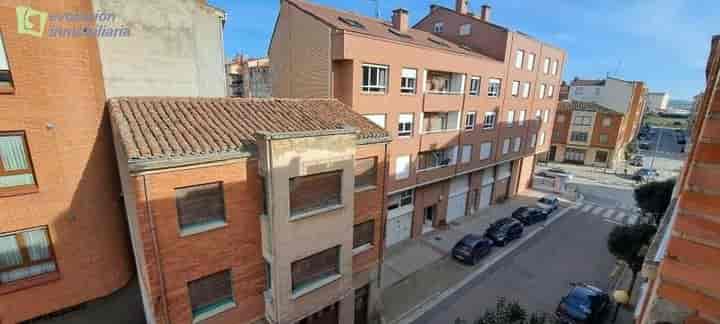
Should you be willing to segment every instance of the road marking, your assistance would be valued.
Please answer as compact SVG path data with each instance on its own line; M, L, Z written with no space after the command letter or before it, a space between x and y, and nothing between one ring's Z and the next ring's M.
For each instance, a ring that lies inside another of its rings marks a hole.
M638 219L638 215L636 214L632 214L629 219L628 222L628 224L632 225L636 224Z
M603 217L607 218L611 218L612 214L616 211L612 209L608 209L603 215Z
M605 208L598 206L592 210L591 213L594 215L600 215L605 209Z
M589 204L588 204L584 206L581 211L585 213L589 211L592 207L593 209L593 205Z
M611 223L617 225L623 226L626 224L618 222L611 219L609 219L605 218L604 221L608 223Z

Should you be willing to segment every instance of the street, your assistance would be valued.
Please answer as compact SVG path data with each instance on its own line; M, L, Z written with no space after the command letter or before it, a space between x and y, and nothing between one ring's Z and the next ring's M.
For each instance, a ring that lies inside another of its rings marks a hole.
M568 213L496 264L483 274L421 316L415 323L453 323L458 318L472 322L487 309L493 307L499 297L516 299L530 311L538 311L553 312L559 300L567 291L571 282L576 281L590 282L604 289L608 288L610 274L614 267L614 257L607 251L606 240L615 223L606 221L610 216L630 220L630 215L604 208L591 204L581 204L572 208Z

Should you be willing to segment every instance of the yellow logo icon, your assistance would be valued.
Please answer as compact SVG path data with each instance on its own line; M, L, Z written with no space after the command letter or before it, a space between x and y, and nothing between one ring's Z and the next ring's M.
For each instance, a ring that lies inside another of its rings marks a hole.
M44 32L48 16L47 12L40 11L24 6L18 6L16 9L18 29L18 34L25 34L41 38Z

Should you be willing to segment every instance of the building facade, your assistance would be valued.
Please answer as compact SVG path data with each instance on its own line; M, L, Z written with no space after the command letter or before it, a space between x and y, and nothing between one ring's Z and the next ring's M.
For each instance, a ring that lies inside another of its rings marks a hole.
M392 138L388 154L388 174L385 185L387 217L384 243L389 246L444 226L456 219L503 200L529 186L537 152L547 152L557 100L557 93L566 53L519 32L514 32L489 22L490 8L486 7L481 18L468 14L464 1L458 1L455 10L437 6L413 28L408 25L409 13L403 9L395 10L391 23L297 0L283 0L269 51L273 78L273 95L279 97L334 97L388 131Z
M692 131L688 158L677 182L672 202L655 239L648 251L642 273L645 281L641 289L641 296L636 308L637 323L720 323L720 282L716 274L720 272L720 204L718 200L719 185L717 179L720 160L719 152L720 126L714 115L720 112L720 35L713 37L706 73L706 88L702 101L698 106L696 125Z
M266 98L271 97L272 93L271 83L270 66L269 59L265 58L253 59L249 59L243 56L237 56L232 62L227 64L228 78L228 83L229 87L228 92L230 97L257 98Z
M564 101L559 104L553 129L550 150L546 156L549 161L572 163L600 167L615 168L624 158L625 146L633 139L625 137L625 128L631 127L625 115L595 103L575 101Z
M132 239L142 283L143 297L150 306L146 315L149 323L245 323L263 319L270 323L366 323L377 316L379 256L382 250L383 198L387 133L336 100L253 99L122 98L109 102L116 148ZM161 139L140 125L161 128L164 121L150 117L157 113L170 114L186 127L170 128ZM191 122L193 112L200 112L208 119L202 123Z
M647 110L653 112L665 112L668 108L668 104L670 100L670 95L665 92L647 92Z
M46 30L17 28L17 14L24 15L38 26L42 14L60 15L68 12L93 13L94 9L88 0L48 1L32 1L32 8L26 7L27 1L5 1L0 6L0 113L0 198L0 323L15 323L60 311L112 293L127 284L133 274L133 270L126 224L122 211L121 192L113 156L112 141L108 119L104 109L105 95L96 38L80 37L49 37Z

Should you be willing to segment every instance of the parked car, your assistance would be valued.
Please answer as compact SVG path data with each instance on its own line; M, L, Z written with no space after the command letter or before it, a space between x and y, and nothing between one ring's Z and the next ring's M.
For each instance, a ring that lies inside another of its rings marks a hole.
M646 182L658 176L659 176L659 174L655 169L643 168L637 171L633 176L633 180Z
M520 207L512 213L512 218L516 219L522 223L526 226L532 225L539 222L547 220L549 213L545 210L539 208L533 207Z
M459 241L452 249L452 256L456 259L462 262L473 265L477 264L483 257L490 253L494 242L491 240L475 234L468 234Z
M568 180L573 180L571 179L575 176L570 172L560 168L552 168L547 170L546 170L536 173L536 175L546 177L554 178L559 176L563 176L567 177Z
M494 222L486 231L484 236L493 241L494 245L499 246L505 246L509 242L521 237L524 229L522 223L510 217L506 217Z
M582 323L586 324L597 323L601 323L604 315L610 304L610 299L607 293L601 289L585 283L573 283L571 288L567 295L562 298L558 305L555 313L559 320L564 323Z
M547 196L549 197L544 197L539 199L537 203L537 207L545 211L549 214L556 210L559 206L559 200L557 197L551 196Z
M627 162L632 166L642 167L644 165L642 156L637 155L635 156L634 156Z

